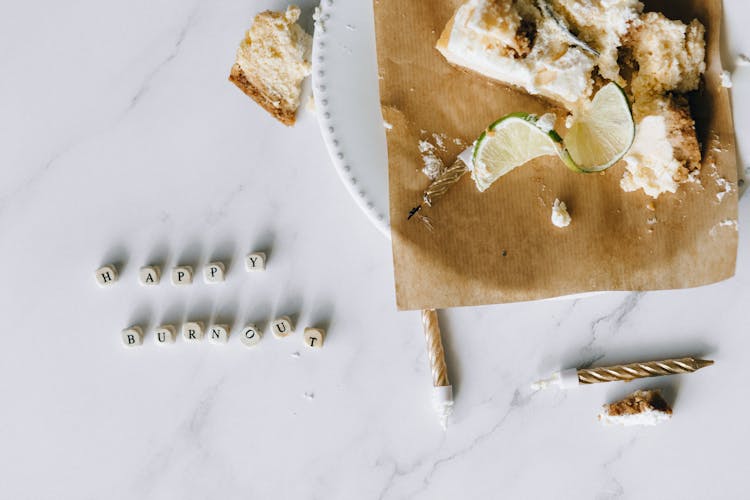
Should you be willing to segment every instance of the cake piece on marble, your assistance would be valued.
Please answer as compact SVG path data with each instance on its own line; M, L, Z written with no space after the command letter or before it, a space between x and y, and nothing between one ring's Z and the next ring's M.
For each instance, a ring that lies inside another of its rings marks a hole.
M603 424L608 425L637 426L635 425L652 426L664 422L670 419L672 415L672 409L663 398L658 390L638 390L621 400L603 406L603 412L599 415L599 419Z
M277 119L288 126L294 125L300 101L302 82L311 72L311 51L312 39L296 22L300 15L300 9L295 6L289 6L284 13L268 11L258 14L237 51L235 64L231 68L229 80Z

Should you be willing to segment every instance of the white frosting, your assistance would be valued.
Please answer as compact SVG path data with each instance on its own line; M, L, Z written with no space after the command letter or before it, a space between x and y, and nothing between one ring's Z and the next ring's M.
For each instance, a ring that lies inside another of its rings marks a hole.
M487 8L488 0L470 0L457 10L447 47L440 50L449 62L472 70L496 80L521 87L533 94L540 94L562 102L571 108L590 95L592 86L591 73L594 67L594 57L575 46L570 46L568 33L551 18L538 18L534 46L530 53L522 58L506 50L515 47L516 27L513 16L519 15L513 10L500 22L488 25L485 17L479 15Z
M624 159L626 163L626 170L621 180L621 188L628 192L642 189L649 196L656 198L661 194L667 192L673 193L677 190L678 184L674 178L681 166L680 162L674 159L672 146L667 137L666 123L663 116L646 116L637 126L636 135L633 145Z
M729 71L724 70L721 74L721 86L725 88L731 88L732 84L731 75Z
M443 386L433 387L433 404L438 415L442 427L445 431L447 428L447 421L453 411L454 403L453 399L452 386Z
M567 210L566 204L558 199L555 199L554 203L552 208L551 219L552 224L559 228L567 227L571 223L571 218Z
M671 419L671 414L658 410L651 409L635 414L611 416L605 411L598 416L603 425L637 426L653 426Z

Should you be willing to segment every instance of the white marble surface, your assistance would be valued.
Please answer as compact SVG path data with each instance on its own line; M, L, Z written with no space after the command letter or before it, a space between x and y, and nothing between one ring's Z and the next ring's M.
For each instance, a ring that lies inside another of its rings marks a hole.
M696 290L639 294L608 294L587 299L451 310L441 316L456 393L456 413L444 435L430 407L430 384L418 313L395 311L389 243L360 213L331 168L313 116L306 113L292 130L275 123L225 80L236 45L253 14L280 1L45 2L0 5L0 163L0 255L3 265L0 305L4 326L0 363L0 497L9 499L376 498L740 498L746 495L750 403L746 397L750 351L746 307L750 300L750 250L743 226L736 278ZM156 323L191 318L265 322L279 312L297 315L297 325L326 325L329 331L323 351L305 350L299 333L281 341L267 335L254 351L244 348L235 335L226 346L178 343L168 348L155 347L151 330ZM700 353L718 361L698 374L629 385L610 384L564 393L551 391L532 394L527 384L558 367ZM659 427L644 429L601 428L594 418L601 404L640 386L661 387L675 404L675 419ZM166 281L152 290L137 285L137 268L155 257L171 264L231 257L227 283L175 288ZM741 0L727 0L727 67L739 52L750 53ZM98 289L91 272L109 260L122 261L121 281L111 289ZM143 348L128 351L120 346L119 331L135 321L149 327ZM748 138L747 84L735 81L739 143ZM246 274L240 256L254 248L269 252L267 273ZM741 203L741 219L749 212L747 200Z

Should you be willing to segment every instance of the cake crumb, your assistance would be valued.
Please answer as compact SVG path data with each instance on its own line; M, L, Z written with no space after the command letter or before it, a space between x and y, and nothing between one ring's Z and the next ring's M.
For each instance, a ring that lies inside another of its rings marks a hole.
M724 70L721 74L721 86L724 88L732 88L732 86L731 75L729 71Z
M300 353L298 352L294 352L289 355L293 358L298 358L300 357Z
M638 390L619 401L603 406L603 412L597 417L605 425L640 426L653 426L671 419L672 409L657 390Z
M422 171L429 179L433 180L437 178L443 170L445 166L442 160L437 155L437 149L433 144L425 140L420 140L418 145L421 155L423 163L423 167Z
M735 61L735 65L738 66L749 66L750 64L750 57L744 54L739 54L736 59Z
M303 395L304 398L310 401L314 399L315 396L314 393L310 392L305 392Z
M555 199L552 209L551 216L551 221L553 225L559 228L567 227L571 223L571 218L567 210L566 203L559 200L560 199Z

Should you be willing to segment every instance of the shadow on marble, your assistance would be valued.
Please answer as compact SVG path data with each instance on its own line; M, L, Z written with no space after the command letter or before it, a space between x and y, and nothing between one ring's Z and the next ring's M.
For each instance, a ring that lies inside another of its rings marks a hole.
M117 270L119 276L121 277L124 271L128 266L130 258L130 252L125 244L116 243L105 252L101 263L100 261L100 266L108 264L114 265Z
M194 274L194 279L200 275L201 266L203 254L203 245L200 239L196 239L182 246L177 259L174 263L174 265L187 266L192 266Z
M265 254L266 260L266 267L270 259L275 241L275 233L271 228L267 228L254 237L246 253L257 252L261 252Z
M328 341L331 336L331 327L333 323L333 319L335 308L333 304L329 299L324 301L319 301L315 306L311 307L309 317L309 324L303 326L305 327L322 328L325 332L325 340Z
M213 247L210 254L210 257L207 262L221 261L225 267L225 275L228 275L233 265L235 257L235 253L237 245L235 241L226 239L221 241Z
M129 316L129 325L140 325L144 330L144 334L152 324L154 315L153 306L149 303L142 303L135 307Z
M143 266L151 265L152 266L158 266L161 270L161 279L164 279L169 261L170 255L169 247L166 243L160 242L153 246L151 250L148 252L146 261L141 264Z

